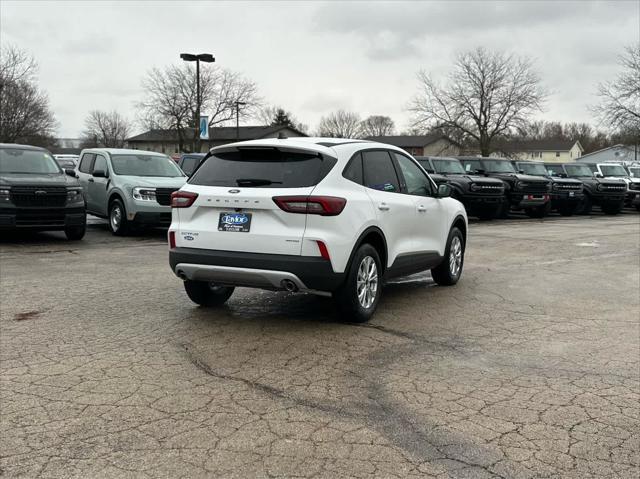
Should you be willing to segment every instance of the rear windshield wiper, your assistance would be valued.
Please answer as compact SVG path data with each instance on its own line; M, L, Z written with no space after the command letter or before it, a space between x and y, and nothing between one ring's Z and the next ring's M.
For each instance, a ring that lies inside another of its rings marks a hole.
M273 184L283 184L279 181L274 181L266 179L254 178L243 178L235 180L238 186L265 186Z

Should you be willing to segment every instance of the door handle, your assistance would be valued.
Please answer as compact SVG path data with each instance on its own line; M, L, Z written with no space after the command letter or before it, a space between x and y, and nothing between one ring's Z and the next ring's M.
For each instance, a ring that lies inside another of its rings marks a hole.
M417 208L418 211L421 212L426 212L427 210L427 208L425 206L421 205L420 204Z
M380 210L385 211L389 210L390 208L387 204L383 202L384 203L380 203L378 207Z
M93 178L89 178L88 181L89 182L94 182L94 179Z

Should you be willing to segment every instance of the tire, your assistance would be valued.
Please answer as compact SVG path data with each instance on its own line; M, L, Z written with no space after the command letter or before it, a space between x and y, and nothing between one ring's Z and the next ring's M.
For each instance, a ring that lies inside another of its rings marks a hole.
M483 208L476 210L474 215L472 211L472 215L476 216L481 220L485 221L494 219L498 218L501 214L502 210L502 204L496 208Z
M380 257L376 249L369 244L363 244L358 248L351 262L344 282L333 295L341 317L345 321L359 323L368 321L373 315L377 307L382 290L382 271Z
M76 226L65 228L64 232L68 240L76 241L81 239L85 236L86 230L86 223L80 226Z
M443 261L436 267L431 270L432 277L436 283L442 286L448 286L455 285L461 277L464 261L465 242L461 230L454 226L450 231Z
M525 214L531 218L543 218L548 215L549 209L549 203L546 203L543 205L535 207L525 208Z
M109 206L109 214L108 219L109 227L112 233L117 236L124 236L128 234L130 230L130 223L127 219L125 207L120 199L114 199Z
M559 212L561 216L567 217L571 216L576 212L577 206L578 205L571 205L567 206L564 206L560 208L559 208L558 212Z
M602 206L602 210L604 214L611 215L616 215L620 213L622 209L622 205L614 204L616 205L610 205Z
M497 218L507 219L511 206L510 202L508 198L505 198L505 199L502 204L500 209L499 209L497 214L496 217Z
M232 287L219 286L208 282L187 280L183 282L185 290L189 298L198 305L208 307L219 306L225 303L231 296L236 288Z
M592 209L593 206L592 201L589 195L585 194L583 199L579 205L576 212L578 214L584 215L588 215L591 213Z

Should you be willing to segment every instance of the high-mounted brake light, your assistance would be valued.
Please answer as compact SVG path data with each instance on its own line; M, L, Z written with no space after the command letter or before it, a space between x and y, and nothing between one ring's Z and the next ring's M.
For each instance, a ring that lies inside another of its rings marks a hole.
M185 208L190 207L194 203L198 196L198 194L196 193L185 191L176 191L171 194L171 208Z
M328 196L278 196L272 198L279 208L286 212L306 214L315 214L323 216L334 216L338 215L342 212L346 205L347 200L344 198Z

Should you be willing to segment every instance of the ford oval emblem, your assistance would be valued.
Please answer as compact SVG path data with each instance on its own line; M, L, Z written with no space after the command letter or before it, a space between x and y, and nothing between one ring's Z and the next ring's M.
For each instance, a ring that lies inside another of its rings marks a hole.
M189 241L193 241L195 238L193 236L189 236L187 235L183 237L185 241L186 240Z
M241 192L239 191L241 190L236 189L232 189L227 192L234 194Z
M35 195L46 195L47 193L47 191L43 190L37 190L33 193L35 193Z

